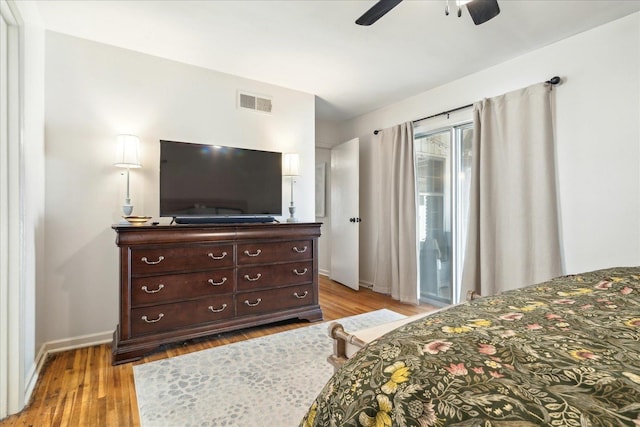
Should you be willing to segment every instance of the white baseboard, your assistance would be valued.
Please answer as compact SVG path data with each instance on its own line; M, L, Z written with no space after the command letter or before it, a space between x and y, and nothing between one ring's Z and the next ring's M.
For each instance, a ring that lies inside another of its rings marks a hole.
M29 402L32 394L34 390L43 367L49 355L60 352L96 345L112 342L113 331L92 334L54 341L46 342L41 346L28 376L25 391L25 402Z
M31 397L36 385L40 375L42 364L39 360L42 356L39 352L34 363L31 367L27 376L26 380L25 394L24 398L25 406L29 404Z
M41 347L41 353L44 349L45 355L80 348L111 342L113 337L113 331L91 334L70 338L47 342Z
M369 289L373 289L374 285L373 283L368 281L360 280L358 285L360 286L358 287L363 287ZM319 274L327 277L330 278L330 272L326 270L320 269Z

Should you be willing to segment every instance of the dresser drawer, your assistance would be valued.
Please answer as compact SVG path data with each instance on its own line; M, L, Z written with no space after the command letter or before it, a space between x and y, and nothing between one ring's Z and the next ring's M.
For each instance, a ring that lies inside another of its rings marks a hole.
M133 336L164 332L187 326L193 326L199 324L213 322L234 317L234 299L232 295L226 295L217 297L204 298L190 301L184 301L177 303L137 308L131 310L131 330Z
M170 302L177 300L194 298L211 295L229 294L234 292L234 268L228 268L195 273L154 276L131 278L131 300L132 306L155 304Z
M313 276L313 265L311 261L306 262L301 262L281 264L248 266L238 268L238 275L237 280L238 286L238 290L249 290L286 285L303 284L312 282Z
M311 240L301 240L299 241L294 241L271 243L258 243L240 244L237 246L238 250L238 265L256 264L285 261L308 260L313 259L313 248Z
M234 256L233 245L205 245L201 246L178 247L156 248L136 248L131 250L131 274L134 275L160 273L177 271L200 270L229 267L234 267Z
M314 301L313 288L312 284L268 290L242 293L237 294L237 312L238 316L260 314L313 304Z

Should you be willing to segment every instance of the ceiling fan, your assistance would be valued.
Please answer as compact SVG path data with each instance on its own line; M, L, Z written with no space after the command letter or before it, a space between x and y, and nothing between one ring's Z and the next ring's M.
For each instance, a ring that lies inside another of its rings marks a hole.
M495 17L500 13L500 9L496 0L455 0L458 7L457 15L460 17L462 13L462 6L466 5L469 13L475 25L479 25ZM403 0L380 0L375 4L366 12L362 16L356 20L356 24L366 26L373 24L401 2ZM446 0L445 14L449 16L449 0Z

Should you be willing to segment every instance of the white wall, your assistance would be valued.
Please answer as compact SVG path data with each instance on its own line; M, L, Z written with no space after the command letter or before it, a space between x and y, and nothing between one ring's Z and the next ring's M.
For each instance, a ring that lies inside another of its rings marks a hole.
M25 32L25 54L24 58L25 76L24 94L25 106L23 141L24 176L23 180L24 190L24 227L23 234L25 245L23 262L26 273L24 295L25 304L24 311L26 340L24 359L27 378L33 373L36 350L36 327L37 293L43 281L45 258L44 250L45 234L44 227L45 205L45 139L44 130L45 110L44 95L45 45L44 32L36 8L21 4L23 16L28 16ZM31 388L35 385L32 377L26 387Z
M303 221L314 221L315 109L313 95L241 78L56 33L46 32L46 285L38 292L43 303L38 310L38 343L96 334L103 338L115 328L118 318L118 261L112 224L119 221L124 197L125 180L114 166L116 134L130 133L140 136L143 168L131 172L131 192L134 214L158 217L159 139L218 144L300 154L302 175L296 182L296 216ZM270 115L236 109L237 90L272 96L274 112ZM283 179L283 214L289 203L289 182Z
M330 195L331 181L331 150L326 148L321 148L317 147L315 151L316 159L316 164L325 163L325 217L316 217L316 222L322 222L321 233L322 233L318 243L318 261L320 274L328 276L330 275L331 260L330 256L331 242L331 199Z
M561 76L565 83L556 89L557 120L556 130L562 236L565 272L573 273L620 265L640 265L640 12L482 71L341 124L339 132L341 141L360 136L361 146L361 215L368 211L366 197L372 192L369 148L373 130L420 118L546 80L555 75ZM361 223L361 281L371 281L373 277L373 255L367 248L373 247L375 231L372 227L378 218Z
M333 121L329 121L318 119L316 122L315 134L316 156L316 163L325 163L326 167L325 171L326 175L325 188L325 216L320 218L316 218L316 222L322 222L322 234L319 240L319 269L321 274L328 276L330 275L331 263L330 253L331 247L331 217L330 213L331 205L331 148L347 140L341 140L339 134L339 127Z

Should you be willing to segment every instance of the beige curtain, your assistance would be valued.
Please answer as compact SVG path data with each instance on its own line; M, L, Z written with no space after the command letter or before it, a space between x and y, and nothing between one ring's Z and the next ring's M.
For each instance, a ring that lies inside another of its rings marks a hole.
M468 231L462 278L462 296L470 289L484 295L492 295L502 291L540 282L562 274L555 165L555 154L551 104L551 86L539 84L474 104L474 143Z
M379 215L377 230L376 263L374 282L374 290L391 294L392 298L408 303L417 304L418 300L417 267L416 200L413 128L412 121L382 130L373 142L373 152L377 166L377 184L374 188L374 198L375 208Z

